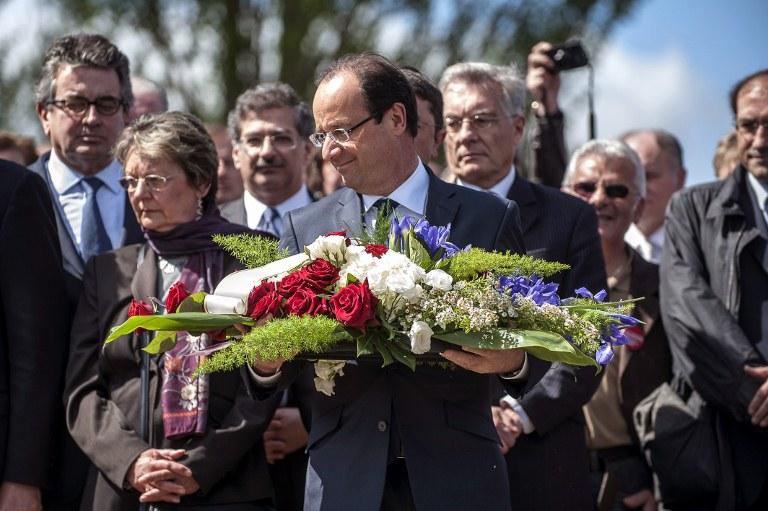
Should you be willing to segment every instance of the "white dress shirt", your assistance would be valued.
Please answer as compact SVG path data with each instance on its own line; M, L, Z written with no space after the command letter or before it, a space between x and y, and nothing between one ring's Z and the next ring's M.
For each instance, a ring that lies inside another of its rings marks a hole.
M246 190L243 197L243 201L246 213L247 225L250 229L257 229L263 215L270 206L264 204ZM281 220L288 213L293 210L306 206L312 202L306 185L302 184L299 190L293 195L278 205L274 206L280 215Z
M56 151L52 149L48 163L48 171L58 204L56 205L63 213L70 236L82 256L81 242L82 214L85 205L87 185L82 182L86 176L69 167L57 156ZM113 160L108 166L94 175L105 184L98 189L96 196L96 200L103 224L111 243L113 249L121 247L123 235L126 195L119 182L123 175L123 167L117 160Z
M624 238L625 242L638 252L646 261L656 264L660 264L662 251L664 242L664 229L663 225L653 233L647 237L640 231L634 223L628 228Z
M386 197L374 195L362 195L365 223L370 226L375 226L375 221L378 211L373 209L374 202L383 198L389 199L398 203L395 213L398 218L409 216L418 219L424 218L429 184L429 174L419 158L416 169L402 184Z
M747 171L747 180L753 191L757 200L758 206L766 223L766 227L768 227L768 212L766 209L766 201L768 201L768 181L761 182L751 173Z
M502 198L506 199L509 192L515 180L516 174L516 167L513 165L505 177L489 189L485 189L470 183L464 181L457 177L456 183L471 189L488 192L492 193Z

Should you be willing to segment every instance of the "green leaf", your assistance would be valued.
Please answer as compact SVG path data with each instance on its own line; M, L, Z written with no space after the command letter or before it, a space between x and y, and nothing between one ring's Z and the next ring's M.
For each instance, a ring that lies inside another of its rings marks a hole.
M177 341L177 332L169 331L158 331L152 340L143 350L150 354L155 355L163 353L173 348Z
M426 270L429 270L434 265L427 249L421 239L420 240L413 230L414 229L410 229L406 236L408 239L408 253L406 254L411 261Z
M204 305L204 299L208 294L204 292L197 292L190 295L181 302L177 308L176 313L190 312L205 312Z
M383 360L382 367L385 367L391 364L395 361L390 349L387 343L378 338L373 339L373 343L377 352L381 355Z
M503 329L497 328L481 334L473 333L466 333L460 330L455 332L434 334L434 338L456 345L487 349L499 349L522 348L532 355L545 361L565 363L576 366L591 366L600 367L595 360L577 349L563 337L554 333L532 330L525 330Z
M366 355L371 355L375 354L374 348L370 340L363 337L358 337L356 342L357 346L357 355L358 357Z
M120 337L131 333L140 328L151 331L185 331L201 333L224 328L239 324L251 326L255 323L251 318L234 314L214 314L195 312L184 312L172 314L158 315L136 316L129 318L123 323L112 329L104 343L109 343Z
M394 341L387 341L387 344L390 348L391 355L399 362L409 367L413 371L415 371L416 365L416 357L399 339Z

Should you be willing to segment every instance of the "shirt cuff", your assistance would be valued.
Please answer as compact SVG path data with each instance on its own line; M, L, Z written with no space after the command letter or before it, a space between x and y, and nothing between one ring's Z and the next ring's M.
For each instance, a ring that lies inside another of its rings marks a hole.
M270 376L264 376L257 374L255 370L247 363L247 370L254 383L260 387L265 388L275 387L277 384L281 376L281 370L277 370L276 373Z
M501 408L512 408L519 417L523 427L524 434L529 434L535 431L535 427L520 403L516 399L506 394L500 401Z
M529 371L529 366L527 357L527 353L524 353L524 360L522 365L519 370L508 373L500 374L499 373L499 377L505 380L514 381L527 379Z

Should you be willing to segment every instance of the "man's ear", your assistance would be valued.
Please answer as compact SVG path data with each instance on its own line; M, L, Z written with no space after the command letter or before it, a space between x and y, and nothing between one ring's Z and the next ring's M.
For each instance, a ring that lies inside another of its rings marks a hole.
M402 103L396 102L390 107L384 115L386 119L388 119L392 127L393 134L397 135L401 135L407 131L407 116L405 107Z
M50 128L49 117L51 112L49 108L45 105L39 102L36 106L36 111L39 119L41 123L42 128L46 136L46 137L50 138Z
M637 223L639 220L642 214L644 207L645 203L645 199L644 198L640 198L635 208L635 211L632 219L633 223Z

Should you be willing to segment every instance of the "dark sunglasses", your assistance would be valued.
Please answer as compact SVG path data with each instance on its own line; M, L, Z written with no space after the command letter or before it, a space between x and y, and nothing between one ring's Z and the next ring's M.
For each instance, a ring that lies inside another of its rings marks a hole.
M620 184L612 184L610 185L603 185L605 195L611 198L624 198L628 196L630 191L626 185ZM597 189L597 184L594 182L579 182L572 185L573 190L580 195L585 196L591 196Z

